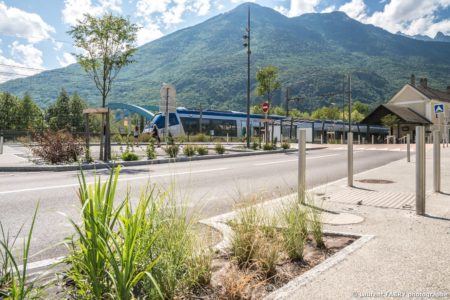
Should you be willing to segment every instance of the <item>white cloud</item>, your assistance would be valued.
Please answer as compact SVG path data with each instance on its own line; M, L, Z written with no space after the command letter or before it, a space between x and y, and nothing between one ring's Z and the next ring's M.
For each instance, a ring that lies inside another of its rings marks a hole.
M43 55L42 51L36 48L31 44L21 44L17 41L14 41L10 47L11 56L17 60L23 65L32 68L42 68L43 61L42 56Z
M39 15L34 13L29 13L14 7L9 7L2 1L0 1L0 33L2 34L26 38L30 43L34 43L50 38L50 33L55 32L54 28L43 21Z
M43 71L42 66L42 52L35 48L31 44L27 45L21 45L17 41L9 46L11 53L15 59L5 57L2 50L0 48L0 83L17 78L21 78L29 76L34 75Z
M362 21L366 18L366 6L363 0L353 0L350 2L346 3L339 8L339 11L345 12L348 16L354 19Z
M136 5L136 15L139 16L147 16L156 13L162 13L166 11L170 2L170 0L138 0L137 4Z
M197 0L193 2L192 5L191 11L195 12L196 14L200 16L204 16L208 14L211 7L210 1L208 0Z
M63 22L70 25L76 25L78 21L83 19L83 15L88 14L96 16L100 16L108 12L113 12L122 13L121 5L123 0L98 0L96 4L93 4L91 0L64 0L64 8L62 12ZM155 1L158 2L159 0Z
M336 11L336 7L334 6L330 6L328 7L327 7L320 12L323 13L329 13L335 11Z
M140 46L144 44L159 38L163 36L164 35L157 24L151 23L149 23L145 26L141 27L137 34L137 45Z
M62 57L61 59L58 55L57 60L62 67L64 67L74 63L76 63L76 58L71 54L67 52L64 52Z
M298 16L302 14L316 12L316 7L319 3L320 5L321 0L291 0L291 4L289 12L289 16L294 17L294 16Z

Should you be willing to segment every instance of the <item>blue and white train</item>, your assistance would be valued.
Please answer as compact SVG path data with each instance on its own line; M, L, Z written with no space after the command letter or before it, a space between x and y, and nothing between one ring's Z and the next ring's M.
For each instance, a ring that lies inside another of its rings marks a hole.
M194 135L201 132L208 135L220 136L239 137L245 136L246 132L246 123L247 117L246 113L231 111L226 111L204 110L205 111L193 110L180 107L176 109L176 113L169 113L169 130L173 136L188 135ZM144 133L151 133L155 124L162 135L164 134L165 122L165 117L164 113L158 113L153 118L144 128ZM259 114L250 114L250 127L253 134L258 134L260 128L265 126L262 123L265 117ZM274 115L269 115L268 118L274 121L283 119L286 117ZM201 123L201 131L200 130L200 121Z

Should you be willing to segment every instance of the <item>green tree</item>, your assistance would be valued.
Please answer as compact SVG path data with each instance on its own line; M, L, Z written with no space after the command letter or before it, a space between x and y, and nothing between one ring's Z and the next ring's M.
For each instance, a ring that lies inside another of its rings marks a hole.
M361 115L366 116L368 115L369 111L369 105L363 103L359 101L355 101L352 105L352 112L355 111L359 112Z
M85 130L84 126L83 109L88 107L87 106L87 105L76 93L71 97L70 102L70 107L71 125L73 129L77 132L81 132Z
M256 78L258 82L256 89L256 96L266 96L269 104L269 109L268 114L270 114L270 106L272 93L277 89L281 88L281 84L278 80L278 68L270 65L266 67L259 69L256 74ZM268 123L265 123L265 132L268 133ZM269 136L270 135L266 134L266 143L270 142L269 141Z
M0 130L10 130L17 129L19 122L19 114L18 116L20 104L18 98L6 92L0 94Z
M341 113L338 107L333 106L331 107L323 107L316 110L311 113L311 117L314 119L329 120L336 120L341 118Z
M66 91L62 89L55 103L50 106L47 111L47 120L49 125L52 130L56 130L65 129L71 130L71 115L70 102L70 98Z
M18 124L19 128L17 129L26 130L31 130L36 129L42 126L43 118L41 109L35 104L30 95L27 92L21 102L20 100L18 111L18 115L20 116Z
M394 125L398 124L400 120L397 116L392 114L389 114L381 118L381 121L384 126L389 128L390 132L390 135L392 135L392 130L394 126Z
M99 18L89 15L85 15L85 19L79 22L69 32L74 41L74 46L83 50L81 53L75 54L78 62L84 70L93 80L97 89L101 92L102 107L106 106L108 96L111 90L113 81L114 81L122 68L132 62L131 57L136 52L135 44L137 37L138 26L132 23L123 17L107 14ZM103 154L103 138L101 144L101 152L100 156L106 160L110 159L109 117L106 125L102 119L102 124L105 124L107 129L105 139L105 149Z
M309 113L307 112L302 112L299 110L295 108L290 110L289 111L289 116L293 118L304 119L310 119L311 117Z

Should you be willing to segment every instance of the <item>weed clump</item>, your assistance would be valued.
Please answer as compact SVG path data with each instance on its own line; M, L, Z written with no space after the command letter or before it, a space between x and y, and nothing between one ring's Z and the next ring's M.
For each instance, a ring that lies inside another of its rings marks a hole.
M215 150L217 154L221 155L225 153L225 148L221 143L217 143L215 146Z
M183 152L185 156L190 157L194 156L196 152L196 148L194 146L190 145L185 145L183 149Z

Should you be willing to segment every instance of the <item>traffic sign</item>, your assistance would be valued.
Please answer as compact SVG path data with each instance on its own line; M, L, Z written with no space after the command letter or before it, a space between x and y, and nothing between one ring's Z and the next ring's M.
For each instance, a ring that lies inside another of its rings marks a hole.
M268 102L264 102L262 105L262 109L264 113L267 113L269 109L269 107L270 107Z
M444 104L435 104L434 107L434 111L436 114L441 113L445 112L444 111Z
M160 90L161 99L160 104L160 111L162 112L166 112L164 111L168 110L168 112L176 112L176 103L175 99L176 95L176 90L174 86L170 84L163 84L163 85Z

